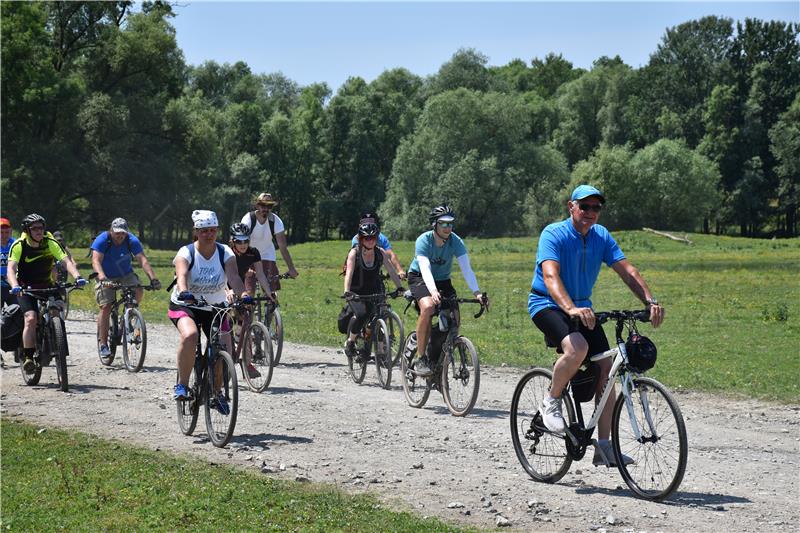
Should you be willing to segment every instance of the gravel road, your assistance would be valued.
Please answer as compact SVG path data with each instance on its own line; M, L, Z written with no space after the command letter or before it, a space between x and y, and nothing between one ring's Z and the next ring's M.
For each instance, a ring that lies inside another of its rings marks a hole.
M677 391L676 396L686 419L690 447L687 471L681 487L668 503L652 503L633 498L616 470L591 466L591 449L557 485L533 482L517 462L510 439L508 413L514 386L523 372L519 369L482 367L480 396L473 413L464 419L450 416L440 395L434 391L423 410L412 409L407 405L395 373L391 391L381 390L371 367L362 386L350 381L342 350L287 344L269 389L260 395L242 389L235 437L225 449L214 448L205 436L202 416L193 437L180 434L171 393L174 382L176 331L169 325L150 325L147 360L141 373L129 374L117 360L111 368L101 367L95 351L93 318L76 314L67 323L71 355L69 363L70 394L58 391L54 366L44 369L40 386L24 387L18 367L8 354L2 376L1 412L3 417L21 417L37 425L70 428L155 449L198 456L208 461L261 470L273 478L332 483L349 492L373 492L390 507L490 529L502 524L518 530L671 531L796 531L800 522L800 407Z

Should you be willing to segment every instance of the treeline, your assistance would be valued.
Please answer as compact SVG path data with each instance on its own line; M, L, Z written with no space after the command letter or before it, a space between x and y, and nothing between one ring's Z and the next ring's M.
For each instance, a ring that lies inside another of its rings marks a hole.
M577 182L591 182L603 188L610 200L602 222L613 228L653 227L759 236L798 236L798 182L800 178L800 46L797 23L708 17L668 28L646 67L635 69L616 58L600 57L587 72L556 54L495 67L478 50L461 49L432 76L423 78L401 68L386 71L370 83L352 76L334 95L325 83L301 86L279 73L254 74L245 63L187 65L177 45L168 2L144 2L134 11L130 2L2 2L2 210L14 219L34 210L48 217L51 226L77 233L103 229L115 216L124 216L151 246L169 246L188 239L190 212L196 208L214 208L227 224L240 218L257 192L269 191L281 201L279 209L292 242L351 236L360 210L377 207L391 236L412 238L424 227L425 215L432 205L446 199L459 212L458 233L488 236L530 234L563 214L567 192Z

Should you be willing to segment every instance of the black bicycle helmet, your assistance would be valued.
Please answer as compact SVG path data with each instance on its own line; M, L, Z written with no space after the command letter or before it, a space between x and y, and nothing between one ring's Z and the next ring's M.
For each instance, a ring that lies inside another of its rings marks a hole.
M358 230L359 237L378 236L380 231L378 225L374 223L370 222L368 223L364 223L360 224Z
M30 228L33 224L40 223L46 227L46 222L44 217L40 215L35 213L31 213L22 219L21 226L24 231L28 232Z
M657 357L657 349L654 343L648 338L637 333L633 333L629 337L625 345L628 358L628 363L631 368L639 373L643 373L654 367Z
M433 226L440 219L444 217L448 217L453 221L456 217L454 212L449 205L443 204L435 207L430 211L429 216L429 221Z
M231 225L229 229L230 235L231 240L238 240L242 241L250 239L251 229L247 224L239 222Z
M360 224L370 223L379 224L379 218L377 214L373 211L366 211L361 214L360 219Z

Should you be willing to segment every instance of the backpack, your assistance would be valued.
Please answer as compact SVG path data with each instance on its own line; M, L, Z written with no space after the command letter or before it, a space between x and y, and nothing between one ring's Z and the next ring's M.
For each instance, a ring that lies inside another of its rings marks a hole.
M215 243L217 248L217 252L218 258L222 267L223 271L225 270L224 251L224 246L219 243ZM194 246L191 242L188 246L190 258L189 265L189 269L190 271L195 263L195 255L196 251ZM165 290L170 293L177 282L177 276L175 273L173 280Z
M277 245L275 237L275 216L272 212L267 217L272 238L273 245L277 250ZM251 232L255 228L256 220L256 216L255 211L249 211L249 225Z
M0 316L0 329L2 333L2 338L0 338L0 347L3 351L10 352L14 351L22 344L22 335L24 324L24 316L18 304L12 304L4 307Z

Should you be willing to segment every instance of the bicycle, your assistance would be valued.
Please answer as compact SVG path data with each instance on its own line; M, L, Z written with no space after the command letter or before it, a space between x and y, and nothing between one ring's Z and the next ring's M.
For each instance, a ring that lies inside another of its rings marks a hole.
M400 366L400 357L403 352L403 342L405 338L404 324L401 318L391 307L387 301L387 315L384 319L389 331L389 337L391 341L391 346L395 348L393 356L392 366ZM390 280L390 276L385 273L381 276L384 282ZM387 293L392 291L386 290Z
M176 400L179 428L184 435L191 435L196 427L201 403L204 409L207 433L213 445L217 447L224 447L232 437L236 422L238 410L238 384L237 375L232 357L224 348L220 337L231 332L221 332L223 322L232 306L226 305L217 306L208 304L204 299L198 298L195 304L186 307L204 310L213 309L215 313L205 351L202 348L201 329L198 325L198 337L194 363L187 388L190 399ZM226 415L219 409L218 396L223 395L229 407L229 411Z
M268 328L262 323L253 319L253 311L247 306L243 304L234 304L234 308L239 312L239 318L234 327L234 346L232 355L235 364L239 363L243 376L249 387L254 392L263 392L269 385L273 372L273 349ZM251 377L248 367L249 363L253 365L259 375ZM253 298L254 302L266 301L270 299L265 297Z
M108 345L111 354L106 357L102 356L99 351L100 346L98 341L98 354L101 364L108 367L113 363L116 353L117 346L122 346L124 364L129 372L139 372L143 365L146 353L147 343L147 337L146 324L143 316L139 310L135 292L140 288L149 291L155 290L152 286L138 285L124 285L111 281L103 281L103 286L108 289L121 290L121 295L111 305L111 313L109 318ZM120 327L119 318L119 309L124 305L123 319L122 324L127 327ZM92 274L89 279L95 279L97 274ZM100 339L99 329L97 338Z
M282 318L277 300L272 300L260 296L260 290L257 283L256 300L266 302L266 311L262 312L262 306L258 304L255 308L255 312L256 320L266 325L270 333L270 337L273 349L273 366L277 365L281 359L284 338ZM270 282L276 280L292 278L288 273L281 274L267 277ZM261 319L265 314L266 320Z
M59 261L55 263L55 267L56 281L60 283L66 283L68 278L68 272L66 266L65 261ZM64 321L68 318L70 308L69 295L69 291L65 291L63 300L64 302Z
M480 383L480 366L477 352L473 344L467 337L460 335L460 322L459 303L480 303L481 309L473 318L478 318L486 311L485 300L456 298L455 296L443 297L433 316L438 318L438 324L431 318L431 336L426 350L433 373L426 375L418 374L413 367L414 354L418 349L415 330L408 335L404 344L404 355L401 359L401 372L403 389L407 402L411 407L420 408L425 405L432 389L441 391L449 411L455 416L465 416L471 411L477 400ZM414 302L410 292L406 291L405 296L410 305Z
M553 433L546 429L539 411L543 396L549 392L553 372L546 368L533 368L521 378L513 394L510 423L513 444L518 459L529 475L537 481L555 483L565 475L572 462L582 460L588 445L598 446L592 435L610 394L615 379L619 378L621 392L615 400L612 419L612 445L615 461L624 481L637 497L648 500L660 501L672 494L681 483L687 463L687 438L684 420L677 403L668 389L657 380L644 376L630 364L622 332L636 333L636 321L649 322L649 311L613 311L596 313L597 325L616 320L616 347L590 357L591 362L613 356L608 382L588 424L584 424L579 402L574 405L569 393L571 384L565 388L561 398L567 428L564 435ZM634 462L626 465L622 454L632 457Z
M382 388L386 389L390 388L393 363L392 340L388 324L389 316L389 307L386 301L387 296L394 298L398 296L397 291L389 293L381 293L366 295L351 294L343 297L350 301L375 302L375 307L369 320L360 331L356 333L355 346L355 356L347 356L350 376L356 384L362 383L366 373L367 365L372 358L375 364L377 377ZM347 331L351 331L356 318L352 316Z
M56 366L57 376L61 391L68 392L68 372L66 359L69 353L63 313L64 309L63 295L79 287L72 283L57 283L52 287L43 289L23 288L21 293L32 297L39 302L37 318L35 369L31 372L26 372L23 365L20 366L25 385L32 386L38 384L41 376L42 368L49 365L52 360L56 359ZM15 352L15 358L18 362L22 362L22 347Z

